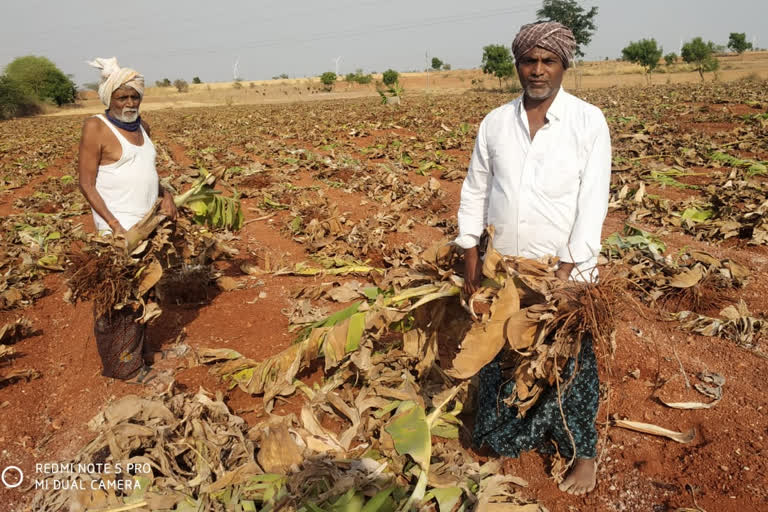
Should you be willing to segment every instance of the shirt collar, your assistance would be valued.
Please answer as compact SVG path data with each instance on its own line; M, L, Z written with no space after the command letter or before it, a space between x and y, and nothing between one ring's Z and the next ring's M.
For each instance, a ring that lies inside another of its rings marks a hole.
M560 121L564 118L567 100L566 97L567 94L561 86L553 102L550 106L547 112L547 119L553 118L555 120ZM524 112L524 94L518 97L517 112L522 119Z
M552 104L549 108L547 113L548 120L551 115L554 119L559 121L563 119L565 112L566 94L564 90L561 85Z

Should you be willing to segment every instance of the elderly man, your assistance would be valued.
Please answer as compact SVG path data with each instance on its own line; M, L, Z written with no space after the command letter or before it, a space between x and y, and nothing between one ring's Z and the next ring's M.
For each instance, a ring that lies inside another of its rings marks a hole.
M150 127L138 116L144 90L144 77L132 69L120 68L115 58L107 59L99 58L89 64L101 70L101 79L98 91L100 98L107 108L104 114L88 118L84 123L79 151L79 178L81 191L91 206L96 229L101 235L122 235L140 220L154 205L158 197L162 196L162 211L174 219L176 212L172 194L160 185L155 162L156 152L150 137ZM145 326L136 323L136 314L131 311L120 310L111 312L95 319L94 333L105 376L144 384L158 376L144 361L145 351Z
M545 22L523 26L512 46L518 73L524 92L521 97L492 111L481 123L467 176L462 188L458 215L459 233L456 244L465 249L465 292L473 293L477 288L481 270L478 243L485 226L495 225L494 247L503 254L535 258L554 254L561 260L555 275L564 280L591 281L596 278L596 264L601 245L601 228L607 211L611 165L611 147L608 127L600 109L565 92L560 85L570 64L575 43L572 32L557 22ZM476 446L488 445L499 454L513 457L532 449L551 452L554 447L567 457L576 456L576 463L560 486L561 490L578 495L592 491L596 482L596 441L595 421L598 405L598 380L596 363L590 339L585 336L577 362L569 361L564 374L565 382L576 372L568 389L563 392L562 403L568 428L564 428L556 391L551 388L523 418L517 418L517 409L500 403L498 396L507 396L513 384L504 381L499 361L492 362L480 372L477 416L473 436Z

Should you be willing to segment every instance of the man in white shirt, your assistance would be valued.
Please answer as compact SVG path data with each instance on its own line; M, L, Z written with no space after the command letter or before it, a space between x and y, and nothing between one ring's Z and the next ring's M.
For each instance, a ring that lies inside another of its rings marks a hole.
M601 245L601 229L607 211L611 168L611 147L608 127L601 110L565 92L561 87L564 74L570 64L575 43L572 31L555 21L523 26L512 45L524 95L492 111L481 123L466 179L462 188L458 215L459 233L455 243L465 250L465 291L471 294L477 289L481 271L478 243L486 226L495 226L494 247L503 254L535 258L554 254L561 259L556 275L564 280L593 281L597 278L596 264ZM498 404L497 396L505 396L499 361L492 362L481 371L474 440L477 445L487 444L499 454L517 457L520 452L535 449L546 451L555 442L561 454L571 457L575 443L576 464L560 486L561 490L574 494L585 494L595 487L596 475L595 453L597 434L594 423L598 405L597 369L590 339L584 339L578 361L569 361L566 374L578 369L570 387L562 398L569 429L575 438L573 444L564 427L554 392L546 393L524 418L517 418L516 408Z

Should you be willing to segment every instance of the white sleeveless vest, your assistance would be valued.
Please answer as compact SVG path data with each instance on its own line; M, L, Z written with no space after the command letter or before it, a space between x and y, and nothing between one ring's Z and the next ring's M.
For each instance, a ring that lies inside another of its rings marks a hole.
M158 197L159 179L155 165L156 151L154 146L143 127L140 127L144 141L143 146L136 146L130 142L100 113L97 117L104 122L115 135L121 146L122 152L120 159L114 163L99 166L95 186L109 210L126 230L135 225L151 209ZM95 225L97 232L112 231L107 222L92 209Z

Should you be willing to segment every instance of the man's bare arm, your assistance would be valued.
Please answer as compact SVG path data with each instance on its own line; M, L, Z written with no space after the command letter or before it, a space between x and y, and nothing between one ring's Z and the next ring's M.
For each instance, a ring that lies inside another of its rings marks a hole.
M178 214L177 208L175 204L173 195L170 191L166 189L160 183L159 188L159 196L162 199L160 208L162 213L169 217L170 219L175 220Z
M464 292L470 296L478 290L482 267L479 255L479 248L476 246L464 250L465 272Z
M96 179L101 158L100 129L99 122L96 118L89 118L84 122L79 150L78 164L79 180L80 189L88 202L98 215L106 221L115 234L120 234L125 232L116 217L110 212L103 199L96 189Z

